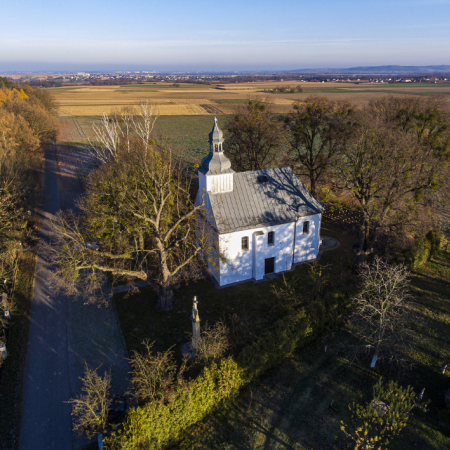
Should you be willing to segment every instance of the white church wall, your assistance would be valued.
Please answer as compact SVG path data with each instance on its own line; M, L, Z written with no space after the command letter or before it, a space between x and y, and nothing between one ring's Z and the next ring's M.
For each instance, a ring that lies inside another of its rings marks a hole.
M199 183L199 187L196 198L196 205L200 204L202 196L207 197L206 194L207 190L205 189L207 188L206 183L206 177L202 172L198 171Z
M223 174L211 176L206 176L206 189L208 192L215 193L229 192L233 191L233 173L226 173L228 174Z
M304 261L316 259L318 254L320 237L321 214L317 214L315 215L302 217L296 222L295 243L294 262L296 263ZM309 224L308 234L303 234L303 225L307 220Z
M225 234L219 236L220 246L220 250L226 258L228 262L220 264L220 285L223 286L228 284L251 279L252 278L259 280L263 278L265 273L265 259L274 257L274 272L277 273L291 269L292 261L294 239L294 223L289 223L241 231ZM242 237L248 237L248 250L242 250ZM274 242L272 246L268 244L268 232L274 232Z

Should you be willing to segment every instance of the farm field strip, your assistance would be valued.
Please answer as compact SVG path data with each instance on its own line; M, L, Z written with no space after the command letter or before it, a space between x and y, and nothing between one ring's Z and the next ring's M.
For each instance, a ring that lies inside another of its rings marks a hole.
M135 106L137 102L134 104L130 103L124 104L119 104L104 105L106 104L91 106L61 106L59 109L60 116L100 116L105 113L110 114L127 106ZM158 114L171 116L176 115L207 115L208 111L200 105L193 103L191 104L165 104L157 105Z
M281 113L291 112L293 103L302 101L312 94L325 95L334 100L348 100L360 106L387 94L428 95L450 95L450 83L433 85L419 84L379 84L365 83L359 84L345 83L301 83L304 92L293 94L274 94L266 91L277 86L283 85L298 86L298 82L282 83L252 83L228 84L219 88L212 86L185 86L161 85L94 86L68 87L51 89L59 109L59 116L95 116L139 104L142 99L158 107L160 115L185 115L232 114L237 104L244 103L249 99L256 99L272 103L274 112ZM203 105L221 105L217 109Z

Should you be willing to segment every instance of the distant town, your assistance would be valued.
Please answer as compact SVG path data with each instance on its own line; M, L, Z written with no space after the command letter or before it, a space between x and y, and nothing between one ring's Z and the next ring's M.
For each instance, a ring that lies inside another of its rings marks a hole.
M91 85L118 85L125 84L157 82L180 84L182 83L209 84L253 82L310 82L325 83L329 82L358 83L442 83L450 81L450 73L420 74L420 70L416 70L416 75L412 69L410 75L405 75L406 70L397 72L405 72L400 75L386 74L377 75L360 73L335 75L328 73L292 73L288 72L274 73L252 73L248 72L242 73L204 73L176 72L166 73L155 71L119 71L107 73L103 72L27 72L3 73L7 78L17 83L28 83L33 86L40 87L53 87ZM359 72L370 72L369 67ZM324 69L323 72L329 72L333 69ZM342 71L351 72L351 69L343 69Z

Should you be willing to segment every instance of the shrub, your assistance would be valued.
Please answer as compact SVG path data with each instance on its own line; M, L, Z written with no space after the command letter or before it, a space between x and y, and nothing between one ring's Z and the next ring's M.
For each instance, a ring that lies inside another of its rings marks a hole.
M450 412L446 410L440 410L438 413L438 421L446 425L450 425Z
M411 270L416 270L426 262L430 258L431 252L431 243L426 237L422 237L417 239L412 248L406 255L406 262Z
M413 246L407 254L406 253L405 261L411 270L415 270L422 266L425 262L434 257L438 254L442 246L444 240L441 234L434 230L430 230L426 235L416 240Z
M381 378L373 387L373 399L369 404L361 405L354 403L348 406L351 412L352 418L348 424L341 422L341 429L349 440L353 442L353 447L355 450L384 449L388 447L390 440L398 435L405 427L408 421L409 416L414 408L426 409L426 402L419 404L417 398L411 386L403 388L395 382L391 380L385 385Z
M200 420L207 414L213 411L216 406L223 400L234 396L242 385L241 371L233 360L229 357L210 367L205 367L199 376L174 395L167 402L157 401L148 402L145 406L130 410L124 423L123 431L113 435L107 442L109 449L133 450L138 448L147 449L157 449L178 437L184 429Z
M183 430L199 421L219 407L220 403L234 397L241 388L268 369L275 366L297 348L305 345L315 338L327 322L335 321L347 304L345 295L337 294L328 296L320 301L315 301L275 323L272 329L255 342L244 349L237 358L227 357L204 368L198 377L182 386L169 398L149 402L142 407L130 410L123 425L123 430L114 434L107 439L107 448L127 450L136 449L158 449L178 439Z
M195 356L195 362L200 364L207 365L214 361L216 361L223 357L230 346L228 337L229 331L225 324L221 321L214 326L208 326L207 323L203 330L201 338L196 343L195 348L192 349Z
M135 350L130 361L133 371L132 382L134 390L134 394L140 402L145 402L151 400L159 400L166 396L173 385L177 384L181 385L183 382L182 376L185 368L183 364L179 371L173 357L173 351L159 352L153 354L151 349L154 344L144 340L143 345L147 351L142 354Z
M431 230L427 233L426 237L429 242L430 242L431 246L430 251L430 255L429 259L435 257L439 252L442 246L443 242L443 236L435 230Z
M74 418L74 429L80 437L84 435L89 439L100 433L104 433L107 427L108 411L108 406L110 401L111 381L111 371L105 372L103 376L98 374L96 369L91 369L86 364L84 377L82 378L83 386L82 388L83 394L76 398L73 398L68 402L72 404L72 415Z

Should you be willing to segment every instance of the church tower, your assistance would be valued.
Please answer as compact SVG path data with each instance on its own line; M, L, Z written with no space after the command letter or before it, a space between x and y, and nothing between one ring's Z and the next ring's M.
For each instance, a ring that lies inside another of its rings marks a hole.
M215 117L213 127L209 135L208 143L210 144L209 153L203 160L198 172L199 178L199 196L201 197L203 190L213 194L233 191L233 175L234 171L231 168L231 162L225 155L223 149L223 133L218 126L217 121Z

